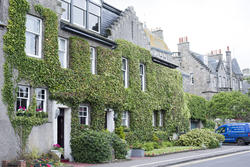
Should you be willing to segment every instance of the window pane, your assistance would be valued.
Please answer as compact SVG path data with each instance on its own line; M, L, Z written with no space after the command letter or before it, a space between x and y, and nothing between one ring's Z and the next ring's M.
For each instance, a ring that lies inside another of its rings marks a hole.
M89 14L89 29L99 32L99 17L95 16L96 15Z
M102 4L100 0L90 0L93 2L99 5L101 5Z
M144 73L144 67L141 63L140 65L140 74L143 75Z
M73 0L73 5L85 10L86 10L86 0Z
M37 102L37 106L36 109L38 109L43 110L44 108L44 101L39 100L35 101Z
M61 66L61 67L66 68L65 59L65 52L59 51L59 59Z
M86 125L86 117L80 117L80 124L82 124Z
M86 13L85 11L75 7L73 7L73 23L74 23L81 26L85 27L86 17Z
M66 11L63 12L61 17L63 18L61 19L69 20L70 13L68 12L70 11L69 8L69 3L63 2L62 3L62 8Z
M26 31L28 31L38 34L40 34L40 20L36 18L31 16L27 16L26 21Z
M98 6L91 3L89 3L89 12L90 12L95 15L100 16L100 7L98 7Z
M25 107L27 110L27 99L20 99L21 103L21 107Z
M29 54L36 55L37 51L36 50L37 46L36 48L36 42L37 38L36 35L28 32L26 32L26 41L25 50L27 54Z
M126 70L126 59L122 59L122 69L125 70Z

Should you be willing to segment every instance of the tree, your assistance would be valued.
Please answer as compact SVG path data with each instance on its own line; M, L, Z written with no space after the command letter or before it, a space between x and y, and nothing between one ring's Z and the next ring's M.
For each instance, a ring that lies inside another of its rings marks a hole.
M246 95L245 95L240 92L235 91L231 92L222 92L217 94L213 96L213 98L209 101L208 106L210 116L214 118L220 118L224 120L227 119L239 119L243 121L249 121L250 119L250 98Z

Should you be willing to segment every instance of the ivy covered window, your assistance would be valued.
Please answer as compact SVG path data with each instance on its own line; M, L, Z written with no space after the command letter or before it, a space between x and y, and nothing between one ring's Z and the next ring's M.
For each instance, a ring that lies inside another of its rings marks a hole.
M61 0L62 4L62 8L65 10L62 14L61 18L66 21L68 21L74 24L79 26L96 32L100 32L101 11L101 6L102 4L100 0Z
M163 112L161 111L159 111L159 127L162 127L163 125Z
M62 68L67 68L67 40L63 38L58 37L60 38L58 39L59 45L59 51L58 49L59 56L59 60Z
M18 85L17 96L16 107L16 111L18 111L18 109L23 108L21 109L26 110L28 108L29 104L30 92L30 88L28 86L24 86Z
M145 65L141 63L140 64L140 74L141 86L141 90L144 91L145 91Z
M90 51L91 55L90 54L91 66L91 72L92 74L96 74L96 49L94 47L90 47Z
M36 111L40 111L39 112L41 111L46 112L47 105L45 104L47 104L46 101L46 89L38 88L35 89L36 97L36 101L37 105L36 107Z
M79 110L79 120L80 124L87 125L89 125L89 111L88 106L80 105Z
M122 121L121 125L124 126L129 127L129 115L128 111L124 111L123 113L122 111Z
M154 128L157 124L157 112L155 110L152 115L152 125Z
M122 58L122 68L123 82L125 88L128 88L128 59L126 58Z
M27 55L33 57L41 58L41 54L42 40L41 42L42 36L42 23L41 19L38 18L30 15L27 15L26 18L26 33L25 35L26 39L25 50Z

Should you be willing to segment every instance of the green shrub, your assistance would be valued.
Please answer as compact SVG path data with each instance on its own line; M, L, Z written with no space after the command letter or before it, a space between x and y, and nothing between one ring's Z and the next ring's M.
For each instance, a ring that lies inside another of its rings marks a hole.
M128 147L125 140L121 139L115 134L111 134L112 139L112 143L111 144L114 150L116 160L117 159L125 159L127 154L127 149Z
M125 140L125 138L124 127L121 126L115 129L115 133L122 139Z
M112 156L112 148L110 144L110 140L105 132L89 131L88 131L76 137L72 139L71 138L71 142L72 156L73 156L75 161L77 162L81 162L94 163L103 162L111 160Z
M144 149L146 151L152 151L154 148L154 142L147 142L142 145L142 149Z
M158 137L159 140L164 141L168 141L169 139L169 134L167 132L163 131L155 131L154 134L157 138Z
M165 141L163 142L162 143L163 147L170 147L174 146L174 143L173 142Z
M155 149L160 149L161 147L161 143L157 142L153 142L154 148Z
M215 129L216 123L214 121L210 120L205 120L204 125L205 128L210 129Z
M219 142L224 141L222 136L220 136L212 131L207 129L195 129L185 134L180 136L179 140L176 142L180 145L185 146L205 146L208 148L214 148L219 147Z

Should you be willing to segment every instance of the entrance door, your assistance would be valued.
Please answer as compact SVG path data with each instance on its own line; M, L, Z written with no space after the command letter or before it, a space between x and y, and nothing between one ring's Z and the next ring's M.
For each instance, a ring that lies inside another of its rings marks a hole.
M64 148L64 109L62 108L60 108L60 113L57 119L57 123L58 127L57 132L58 132L57 137L57 142L60 146Z
M113 132L115 128L114 113L115 112L111 109L108 109L106 113L106 127L108 131Z

